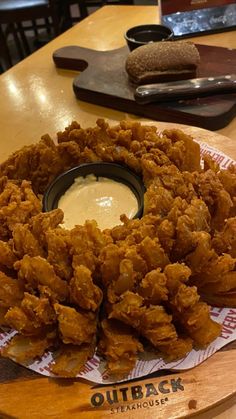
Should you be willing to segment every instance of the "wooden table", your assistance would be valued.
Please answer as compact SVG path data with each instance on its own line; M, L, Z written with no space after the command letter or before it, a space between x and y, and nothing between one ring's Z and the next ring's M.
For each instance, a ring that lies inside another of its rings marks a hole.
M138 117L76 100L72 90L72 81L75 76L75 72L55 69L52 59L52 52L61 47L69 45L76 45L101 50L107 50L117 48L125 44L123 35L127 28L137 24L148 23L158 23L159 19L158 7L152 6L106 6L95 13L5 73L0 76L0 87L1 153L0 160L2 161L13 151L24 145L38 141L42 134L48 133L54 137L56 132L63 129L73 120L79 121L83 127L94 125L97 118L101 117L117 121L128 117L135 119ZM82 413L86 403L86 395L88 391L88 385L80 381L54 380L49 380L2 358L0 362L0 418L42 418L46 417L61 418L73 417L90 418L103 417L102 413L96 412L92 407L90 412ZM223 376L227 371L227 363L232 361L232 350L222 360L222 377L214 376L214 364L212 360L221 360L221 353L217 353L207 361L209 376L204 369L204 364L194 369L195 373L202 381L207 380L211 389L209 397L214 398L214 393L221 385L225 387L224 398L227 398L227 377ZM219 132L231 139L224 141L212 134L208 141L211 145L215 145L236 160L236 118L229 125ZM221 34L193 38L194 41L204 44L236 48L236 32L226 32ZM205 413L195 416L200 419L213 417L222 418L236 418L235 397L227 401ZM143 409L136 412L122 415L130 417L157 418L160 413ZM207 406L207 396L202 394L203 403L198 406L190 406L189 413L194 413ZM186 413L180 406L170 404L169 417L176 411L176 417ZM195 388L193 397L200 397L201 389ZM188 371L184 376L188 382ZM232 372L231 379L236 382ZM90 393L100 390L92 389ZM190 388L194 389L192 381Z

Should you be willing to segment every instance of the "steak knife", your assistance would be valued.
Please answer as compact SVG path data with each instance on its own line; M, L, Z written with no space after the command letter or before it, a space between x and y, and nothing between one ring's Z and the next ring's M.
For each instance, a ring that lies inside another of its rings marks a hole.
M212 77L207 77L162 83L157 83L138 86L135 91L134 96L137 103L144 104L155 102L163 102L182 99L195 98L202 96L208 96L220 93L231 93L236 92L236 74L230 74L232 75L227 75Z

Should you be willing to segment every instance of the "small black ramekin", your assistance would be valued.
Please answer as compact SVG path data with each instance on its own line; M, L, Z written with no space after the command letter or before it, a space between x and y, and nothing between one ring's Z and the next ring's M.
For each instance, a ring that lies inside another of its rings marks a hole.
M173 31L168 27L163 25L153 24L149 24L145 25L141 25L132 27L126 31L125 35L124 35L128 46L131 51L138 47L145 45L151 42L169 41L173 39L174 35Z
M97 177L106 177L125 184L132 190L135 195L138 202L138 210L134 217L134 218L138 218L142 217L143 212L145 188L141 179L127 167L114 163L102 162L97 162L95 163L86 163L75 167L59 175L49 186L43 197L43 211L50 211L58 207L58 202L60 198L73 183L76 178L81 176L84 177L91 174Z

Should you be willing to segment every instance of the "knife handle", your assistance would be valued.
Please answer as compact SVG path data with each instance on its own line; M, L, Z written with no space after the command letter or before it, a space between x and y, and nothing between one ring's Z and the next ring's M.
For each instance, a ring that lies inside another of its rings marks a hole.
M236 91L236 75L226 75L226 76L202 78L191 79L166 83L162 83L143 85L136 88L134 95L136 102L143 104L154 102L164 102L172 100L177 100L189 98L209 95L216 94L220 92L232 92Z

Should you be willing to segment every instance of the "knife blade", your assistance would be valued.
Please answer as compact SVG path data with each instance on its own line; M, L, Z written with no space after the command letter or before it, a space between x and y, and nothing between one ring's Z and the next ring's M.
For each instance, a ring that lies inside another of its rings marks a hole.
M168 101L192 98L196 98L202 96L208 96L220 93L231 93L236 92L236 73L227 75L212 77L206 77L163 83L159 83L143 85L137 87L134 94L135 101L141 104L145 104L153 102L164 102Z

